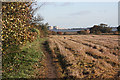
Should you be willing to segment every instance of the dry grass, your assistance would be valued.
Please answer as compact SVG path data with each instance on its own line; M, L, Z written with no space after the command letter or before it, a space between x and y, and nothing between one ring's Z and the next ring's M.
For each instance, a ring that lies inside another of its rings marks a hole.
M65 74L61 77L67 77L71 76L77 78L95 78L99 77L104 78L113 78L116 74L117 73L116 69L118 69L118 53L119 49L118 40L118 36L114 35L64 35L59 36L55 35L56 36L50 36L49 41L50 42L49 44L51 49L54 53L55 57L59 59L59 57L62 56L62 60L61 63L65 63L61 65L61 66L63 70L63 74ZM58 52L56 52L55 48L59 49L58 50ZM60 56L58 56L59 54ZM64 65L64 69L63 67Z

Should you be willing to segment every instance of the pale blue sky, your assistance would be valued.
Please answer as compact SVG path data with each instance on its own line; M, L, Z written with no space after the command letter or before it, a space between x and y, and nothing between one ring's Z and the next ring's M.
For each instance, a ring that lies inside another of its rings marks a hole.
M118 3L116 2L70 2L72 3L66 2L67 3L63 2L46 2L48 3L44 3L46 4L40 8L36 14L40 14L44 19L44 22L48 22L50 24L48 25L54 26L58 26L62 28L73 28L86 27L90 27L94 25L95 24L106 23L110 25L111 26L117 26L118 24ZM38 5L42 4L39 1Z

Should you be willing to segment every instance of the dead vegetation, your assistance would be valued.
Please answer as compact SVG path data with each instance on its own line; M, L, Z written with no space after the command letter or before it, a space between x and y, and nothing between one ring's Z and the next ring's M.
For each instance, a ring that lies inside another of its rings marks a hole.
M52 52L54 63L57 66L60 76L61 74L60 78L96 78L114 78L118 71L119 63L118 58L119 46L117 40L118 42L118 36L114 35L79 35L56 35L54 36L50 36L49 41L49 46Z

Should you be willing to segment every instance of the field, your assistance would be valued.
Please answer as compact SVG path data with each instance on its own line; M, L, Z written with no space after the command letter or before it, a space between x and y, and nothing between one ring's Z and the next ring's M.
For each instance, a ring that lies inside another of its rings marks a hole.
M113 78L116 76L117 76L119 64L118 61L118 53L119 49L118 40L118 36L116 35L55 35L53 36L49 36L49 41L48 39L49 46L51 50L52 60L53 58L54 63L56 66L57 70L56 70L59 74L60 77L85 78Z

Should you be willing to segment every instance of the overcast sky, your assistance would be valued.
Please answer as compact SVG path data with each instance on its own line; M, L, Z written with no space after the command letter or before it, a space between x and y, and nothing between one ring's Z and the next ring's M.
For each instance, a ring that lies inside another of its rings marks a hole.
M70 2L72 3L68 2L48 2L38 10L36 14L40 14L44 19L44 22L48 22L50 26L58 26L62 28L73 28L86 27L90 27L94 25L95 24L105 23L111 26L117 26L118 24L118 3L116 2ZM38 6L41 5L40 1L39 3L38 1Z

